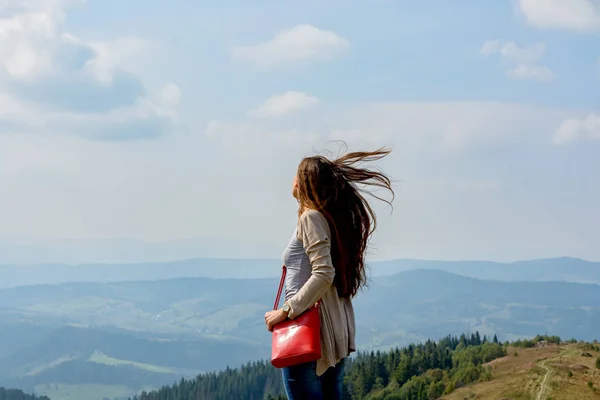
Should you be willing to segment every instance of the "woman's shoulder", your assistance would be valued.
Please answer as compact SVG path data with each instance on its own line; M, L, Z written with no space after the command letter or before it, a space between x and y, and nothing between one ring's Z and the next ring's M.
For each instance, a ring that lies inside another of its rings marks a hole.
M303 234L308 231L322 231L328 235L329 233L329 227L328 222L324 214L318 210L310 209L306 209L300 216L298 222L297 233L299 238L302 238Z
M316 222L321 223L325 222L327 224L327 220L324 214L320 211L313 209L307 209L302 212L302 213L299 218L299 221L301 225L303 224Z

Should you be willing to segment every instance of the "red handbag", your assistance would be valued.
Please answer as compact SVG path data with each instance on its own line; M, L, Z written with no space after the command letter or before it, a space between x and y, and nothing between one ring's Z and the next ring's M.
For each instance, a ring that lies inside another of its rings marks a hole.
M274 367L281 368L316 361L321 358L320 324L319 301L314 306L293 320L289 319L278 324L273 327L272 336L272 353L271 362ZM286 268L284 265L278 292L274 306L274 310L277 310L280 301L286 274Z

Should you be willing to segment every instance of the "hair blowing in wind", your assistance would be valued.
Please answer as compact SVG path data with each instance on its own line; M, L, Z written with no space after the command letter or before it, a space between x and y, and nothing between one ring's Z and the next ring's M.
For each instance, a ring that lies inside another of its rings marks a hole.
M334 283L340 297L354 297L367 282L365 267L365 254L369 239L376 228L376 215L363 194L368 194L390 205L394 198L394 192L391 186L391 180L384 173L363 167L361 164L380 160L392 151L383 147L373 152L350 152L332 160L322 156L315 156L304 158L299 165L297 173L298 189L298 200L300 204L300 213L308 208L320 211L327 218L331 233L331 252L333 264L336 270ZM386 200L370 192L368 188L380 188L388 190L391 194L391 200Z

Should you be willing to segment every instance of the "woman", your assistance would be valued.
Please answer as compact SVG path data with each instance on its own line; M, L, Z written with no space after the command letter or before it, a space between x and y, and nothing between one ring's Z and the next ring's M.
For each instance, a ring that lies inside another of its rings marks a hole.
M345 359L356 350L355 339L355 321L352 299L366 283L365 254L369 237L375 231L376 221L374 212L359 191L357 184L380 187L389 190L394 195L389 178L382 173L359 167L359 163L378 160L389 154L389 150L382 149L372 152L352 152L332 161L322 156L307 157L301 161L294 179L292 193L299 203L298 224L291 240L283 255L287 271L285 283L285 301L282 308L266 313L265 319L269 332L277 324L289 318L293 319L300 315L320 300L321 338L322 357L316 362L283 368L284 386L289 400L321 399L332 400L341 399ZM390 204L392 202L373 196Z

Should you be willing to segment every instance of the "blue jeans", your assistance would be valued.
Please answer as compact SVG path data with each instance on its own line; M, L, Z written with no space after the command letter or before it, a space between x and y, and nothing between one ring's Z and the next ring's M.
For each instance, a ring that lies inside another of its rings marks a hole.
M284 386L288 400L341 400L342 393L345 359L343 359L334 367L330 367L320 378L316 373L316 362L314 362L288 367L282 369L283 379Z

